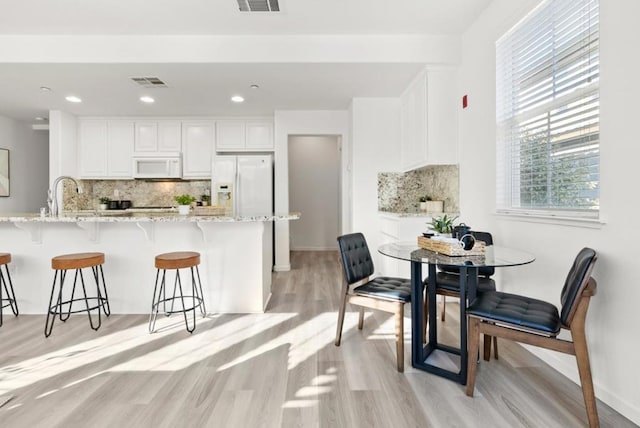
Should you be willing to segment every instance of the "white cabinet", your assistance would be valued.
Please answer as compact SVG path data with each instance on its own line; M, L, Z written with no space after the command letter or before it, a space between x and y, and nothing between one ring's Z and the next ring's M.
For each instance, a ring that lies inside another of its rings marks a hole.
M131 159L133 151L134 135L134 121L120 120L81 120L78 124L78 136L79 146L78 161L78 169L80 178L131 178Z
M132 163L131 161L133 153L134 133L134 124L130 121L108 121L107 166L107 177L132 178Z
M461 102L457 94L458 70L454 68L428 70L428 99L427 108L428 152L427 156L428 164L434 165L453 164L458 163L458 112Z
M216 122L216 151L222 152L227 151L270 151L274 149L273 136L273 125L272 121L256 120L247 121L243 120L221 120Z
M401 97L401 155L403 170L410 170L427 164L427 78L426 73L422 73L412 83Z
M417 244L417 237L428 229L428 225L431 221L431 216L406 216L391 213L387 214L380 214L379 217L380 242L383 244L398 241L408 241ZM410 262L399 260L384 256L381 259L380 273L385 276L410 277ZM425 269L423 273L425 277L427 273Z
M163 120L158 121L136 121L135 126L135 143L134 148L135 152L180 152L182 148L182 140L181 121Z
M107 173L107 151L108 133L107 122L102 120L89 120L78 122L78 169L80 178L104 177Z
M213 121L182 121L182 142L183 164L183 178L190 178L211 179L211 172L212 156L214 152L215 142L215 125Z
M401 156L403 170L407 171L428 165L441 164L457 164L457 147L458 143L457 130L457 68L442 68L425 70L417 76L401 96Z

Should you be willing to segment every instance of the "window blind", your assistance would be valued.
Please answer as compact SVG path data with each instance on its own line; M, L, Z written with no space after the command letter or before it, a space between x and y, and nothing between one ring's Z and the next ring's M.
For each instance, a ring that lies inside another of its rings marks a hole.
M597 217L599 208L599 183L600 179L599 156L599 0L546 0L496 43L497 163L497 211L514 211L556 215Z

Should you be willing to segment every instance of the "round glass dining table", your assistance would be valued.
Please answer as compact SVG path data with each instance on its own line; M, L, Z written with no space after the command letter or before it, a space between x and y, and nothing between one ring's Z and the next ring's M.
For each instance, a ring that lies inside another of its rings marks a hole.
M392 242L380 246L377 251L385 256L407 261L411 263L411 285L412 289L411 310L412 352L412 366L419 369L465 384L467 376L467 332L466 311L467 303L475 299L478 281L478 270L482 267L493 267L498 268L524 265L535 261L535 256L525 251L494 245L487 246L483 255L450 256L421 248L414 242ZM460 275L460 344L459 348L446 345L438 342L437 333L436 292L435 280L437 266L450 266L459 268ZM427 362L430 355L437 350L460 356L460 364L458 372ZM422 323L424 316L424 303L422 273L422 264L428 264L427 292L428 296L428 340L424 346Z

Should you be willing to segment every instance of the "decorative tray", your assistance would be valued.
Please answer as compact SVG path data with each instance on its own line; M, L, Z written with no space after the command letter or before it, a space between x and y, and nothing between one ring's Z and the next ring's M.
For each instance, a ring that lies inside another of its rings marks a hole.
M443 254L450 256L465 256L484 255L486 251L486 243L483 241L476 240L473 248L469 250L465 250L460 247L459 244L429 238L422 236L418 236L418 246L421 248Z

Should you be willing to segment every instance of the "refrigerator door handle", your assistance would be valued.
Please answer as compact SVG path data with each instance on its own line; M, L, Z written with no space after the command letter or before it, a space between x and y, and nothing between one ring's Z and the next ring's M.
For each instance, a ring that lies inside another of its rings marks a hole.
M236 196L240 194L239 166L239 164L236 159L235 173L234 188L235 188L234 192L233 209L234 216L238 216L239 215L238 210L239 202L239 198Z

